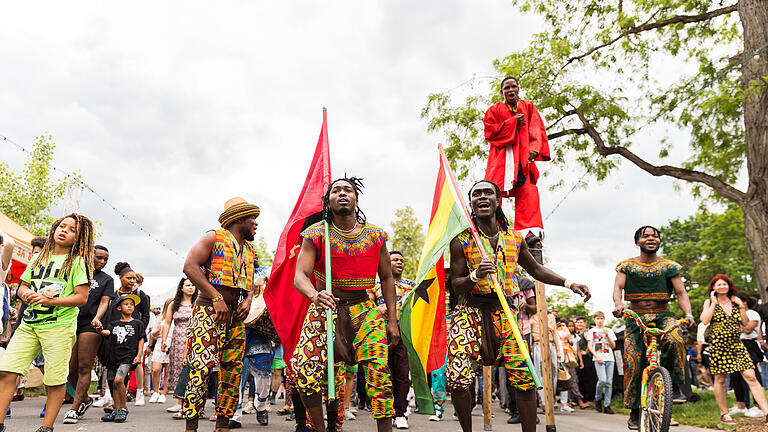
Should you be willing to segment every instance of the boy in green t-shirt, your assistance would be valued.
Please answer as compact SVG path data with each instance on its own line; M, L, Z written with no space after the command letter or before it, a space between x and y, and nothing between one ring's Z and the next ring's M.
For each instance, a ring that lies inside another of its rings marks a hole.
M73 213L58 219L52 226L42 251L34 256L22 276L18 295L28 306L21 319L22 323L15 332L0 362L0 412L5 412L10 404L13 394L17 377L28 372L30 363L41 350L46 361L43 383L46 385L47 395L45 418L38 432L51 432L65 395L70 356L76 337L76 325L78 307L86 303L90 287L90 277L93 267L93 224L87 217ZM4 418L0 418L0 432L5 432Z

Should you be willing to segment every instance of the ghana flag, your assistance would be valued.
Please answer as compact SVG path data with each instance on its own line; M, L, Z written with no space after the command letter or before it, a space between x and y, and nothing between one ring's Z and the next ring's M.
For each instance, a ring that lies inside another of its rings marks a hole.
M427 373L442 367L446 358L446 326L443 254L453 238L470 226L453 187L452 174L445 156L440 146L440 163L427 235L420 259L415 288L408 294L401 309L399 322L402 339L407 349L412 382L420 414L435 414L431 390L427 383Z

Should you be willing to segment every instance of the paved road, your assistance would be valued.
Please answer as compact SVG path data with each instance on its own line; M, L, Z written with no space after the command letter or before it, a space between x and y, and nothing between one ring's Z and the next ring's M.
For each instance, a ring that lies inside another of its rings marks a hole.
M78 424L68 425L61 423L64 411L59 414L55 428L58 432L108 431L113 432L131 431L152 432L163 432L184 431L184 421L172 420L164 410L171 405L148 404L142 407L135 407L130 401L128 405L129 412L128 421L122 424L104 423L100 421L102 410L92 407ZM556 415L558 432L627 432L626 425L627 416L622 415L605 415L590 411L577 410L574 414ZM10 432L33 431L40 425L39 413L44 402L44 398L36 398L12 403L12 417L4 422ZM439 423L429 422L426 416L415 414L409 418L410 431L418 432L425 431L457 432L461 430L458 421L448 418ZM283 432L294 432L295 423L285 421L283 417L270 413L270 425L265 427L257 424L255 415L245 415L242 431ZM357 420L344 422L344 432L375 432L375 423L368 412L363 411ZM521 431L519 425L506 425L507 416L496 404L493 430L513 432ZM477 407L474 412L474 430L479 432L483 431L482 411ZM671 428L672 432L706 432L712 430L682 426ZM214 422L201 421L200 431L213 431ZM544 424L540 424L536 431L545 432ZM210 401L206 411L212 411ZM448 407L447 412L452 413L452 407ZM540 415L543 423L544 416Z

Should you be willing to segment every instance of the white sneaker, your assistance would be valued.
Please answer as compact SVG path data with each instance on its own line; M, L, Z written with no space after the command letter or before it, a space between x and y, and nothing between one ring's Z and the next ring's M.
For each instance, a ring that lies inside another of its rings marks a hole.
M745 409L738 408L737 404L736 406L735 404L728 413L728 414L732 415L739 414L745 414L747 410Z
M163 394L159 394L158 396L157 403L162 404L166 403L166 396Z
M344 419L347 420L355 420L356 418L356 417L351 411L349 408L346 408L344 414Z
M407 429L409 428L408 423L406 417L396 417L394 421L395 428L398 429Z
M137 392L135 402L135 406L144 406L145 404L145 397L143 393L144 392Z
M753 406L753 407L747 410L746 411L745 416L751 418L761 418L765 417L765 413L758 407L757 406Z
M166 409L167 412L172 413L176 413L180 411L181 410L181 406L177 403L177 404Z
M93 406L98 407L102 407L112 405L114 402L112 398L110 397L101 397L100 399L95 402Z
M68 410L65 414L63 419L63 423L66 424L76 424L78 421L78 416L75 410Z
M571 413L575 411L574 409L566 404L561 404L560 411L564 413Z
M428 420L431 421L438 422L442 420L442 416L438 414L430 416Z
M149 403L157 403L159 398L160 394L156 392L153 392L149 400Z

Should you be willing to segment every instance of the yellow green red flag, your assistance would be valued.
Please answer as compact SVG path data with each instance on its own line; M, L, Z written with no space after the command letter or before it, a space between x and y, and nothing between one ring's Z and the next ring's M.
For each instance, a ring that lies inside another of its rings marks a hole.
M420 259L415 288L407 296L401 309L399 325L403 342L407 347L411 377L418 407L421 414L435 414L431 390L427 383L427 373L440 368L445 363L447 342L443 254L453 238L471 226L463 211L444 161L444 157L440 157L440 163L427 235Z

